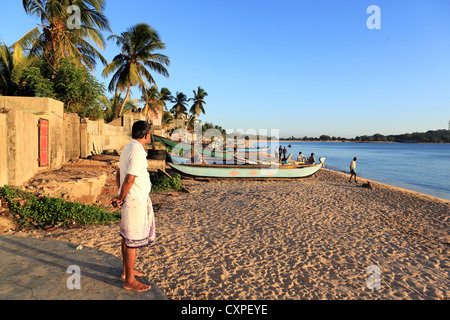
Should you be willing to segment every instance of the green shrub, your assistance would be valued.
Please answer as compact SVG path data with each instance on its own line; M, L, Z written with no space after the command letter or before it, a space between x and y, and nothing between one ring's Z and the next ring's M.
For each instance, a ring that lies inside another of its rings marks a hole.
M178 174L171 178L167 177L169 176L162 175L160 176L156 175L152 175L151 179L152 185L152 192L162 191L169 190L173 190L178 191L182 190L182 183L181 176Z
M10 186L0 187L0 196L8 201L10 209L19 215L18 223L22 226L27 226L33 223L40 227L44 228L49 226L62 225L70 225L74 223L84 226L112 222L120 221L120 212L109 212L99 207L86 205L75 202L73 203L58 198L44 197L37 197L31 193L10 187Z

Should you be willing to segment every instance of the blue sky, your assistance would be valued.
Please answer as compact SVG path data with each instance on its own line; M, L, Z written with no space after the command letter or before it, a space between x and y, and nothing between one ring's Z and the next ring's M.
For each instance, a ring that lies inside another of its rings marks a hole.
M330 135L348 137L375 133L390 134L445 129L450 117L450 2L446 0L385 1L379 0L281 0L277 1L257 0L168 0L162 1L140 0L108 0L106 11L114 33L119 34L132 25L144 21L158 31L167 48L163 53L170 57L169 79L155 75L158 87L168 87L174 95L178 90L190 97L199 85L208 92L206 113L199 118L204 122L212 122L228 129L279 129L281 137ZM0 39L9 45L33 28L39 21L26 15L20 1L1 0ZM369 30L365 24L370 15L366 11L370 5L377 5L381 10L381 29ZM119 52L114 43L109 42L104 55L109 62ZM100 77L102 65L95 72L106 85L109 81ZM141 97L136 87L133 98Z

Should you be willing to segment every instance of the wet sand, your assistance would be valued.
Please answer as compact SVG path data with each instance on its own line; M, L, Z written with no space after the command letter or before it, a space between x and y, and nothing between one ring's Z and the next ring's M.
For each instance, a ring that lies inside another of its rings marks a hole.
M170 299L421 299L450 299L450 237L449 233L450 202L374 182L374 189L362 188L360 184L368 180L360 179L358 184L348 182L348 175L323 168L316 177L294 181L200 181L188 180L184 183L191 193L169 192L150 195L154 204L157 227L157 245L152 248L141 249L138 253L137 268L148 273L150 281L155 283ZM46 237L88 246L120 257L119 224L66 230L19 232L17 236ZM372 275L376 286L373 290L368 288L367 281ZM380 272L378 278L367 272L369 267Z

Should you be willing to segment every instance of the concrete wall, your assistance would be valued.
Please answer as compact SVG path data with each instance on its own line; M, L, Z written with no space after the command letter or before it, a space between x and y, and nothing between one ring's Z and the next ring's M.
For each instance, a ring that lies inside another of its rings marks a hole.
M101 120L97 121L93 121L86 119L82 120L80 125L81 139L80 137L81 150L80 155L83 159L97 152L101 153L105 150L115 150L120 151L131 139L131 132L133 123L137 120L133 115L126 115L121 118L115 120L116 125L106 124Z
M44 98L18 97L6 97L0 96L0 110L5 110L6 113L2 113L0 117L0 185L6 185L19 186L23 184L36 174L43 171L60 169L66 159L65 123L63 109L63 103L52 99ZM39 128L38 126L40 118L47 119L49 123L48 134L48 165L45 167L39 167ZM68 143L67 146L73 146Z
M0 186L4 185L21 186L36 174L43 171L59 169L66 162L80 157L85 158L96 153L101 153L105 150L112 149L119 151L131 140L131 133L133 122L144 119L140 113L126 115L110 124L105 124L103 120L93 121L86 119L81 119L75 114L65 114L63 103L52 99L44 98L16 97L6 97L0 96L0 109L5 113L0 113ZM48 119L49 123L49 138L48 155L49 163L47 167L39 167L39 131L38 124L40 118Z
M16 110L9 110L7 117L8 139L7 149L8 161L8 184L16 186L21 185L34 175L43 169L39 167L38 160L39 156L38 143L38 126L39 116L29 113ZM49 134L49 165L50 163L50 136Z
M7 151L7 137L6 116L8 116L4 113L0 113L0 186L7 184L8 178L8 172Z
M81 147L80 142L80 119L77 114L72 114L64 113L64 127L65 149L65 162L72 160L80 158Z
M5 109L7 113L2 116L0 132L6 132L6 146L0 147L3 152L2 157L4 161L5 150L6 148L6 166L3 161L0 169L1 175L0 185L7 184L17 186L22 184L39 172L45 170L53 170L61 167L65 158L64 153L65 145L63 129L64 128L63 113L63 104L56 100L45 98L13 97L0 97L0 109ZM40 117L49 120L49 137L48 156L49 162L48 166L44 168L40 168L38 162L39 155L38 144L38 125ZM4 142L4 134L0 133L1 138ZM7 177L5 180L4 173L5 169L7 172Z

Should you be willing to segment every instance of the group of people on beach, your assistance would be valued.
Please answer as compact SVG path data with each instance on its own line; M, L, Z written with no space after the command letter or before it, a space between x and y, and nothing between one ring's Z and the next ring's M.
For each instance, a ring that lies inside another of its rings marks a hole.
M280 144L279 148L277 145L275 148L275 156L279 158L277 159L281 162L285 161L288 159L286 146L282 147ZM302 152L299 152L296 162L308 164L315 164L315 162L316 162L314 153L311 153L311 156L307 158Z
M304 154L300 151L298 156L296 162L300 163L311 164L315 164L315 161L316 162L314 153L311 153L311 156L307 158ZM282 147L281 144L279 148L278 145L275 149L275 156L278 156L279 161L282 162L287 160L287 151L286 146ZM351 181L353 177L356 183L357 182L356 165L356 161L359 159L356 157L354 157L350 164L350 178L348 182L352 182Z

